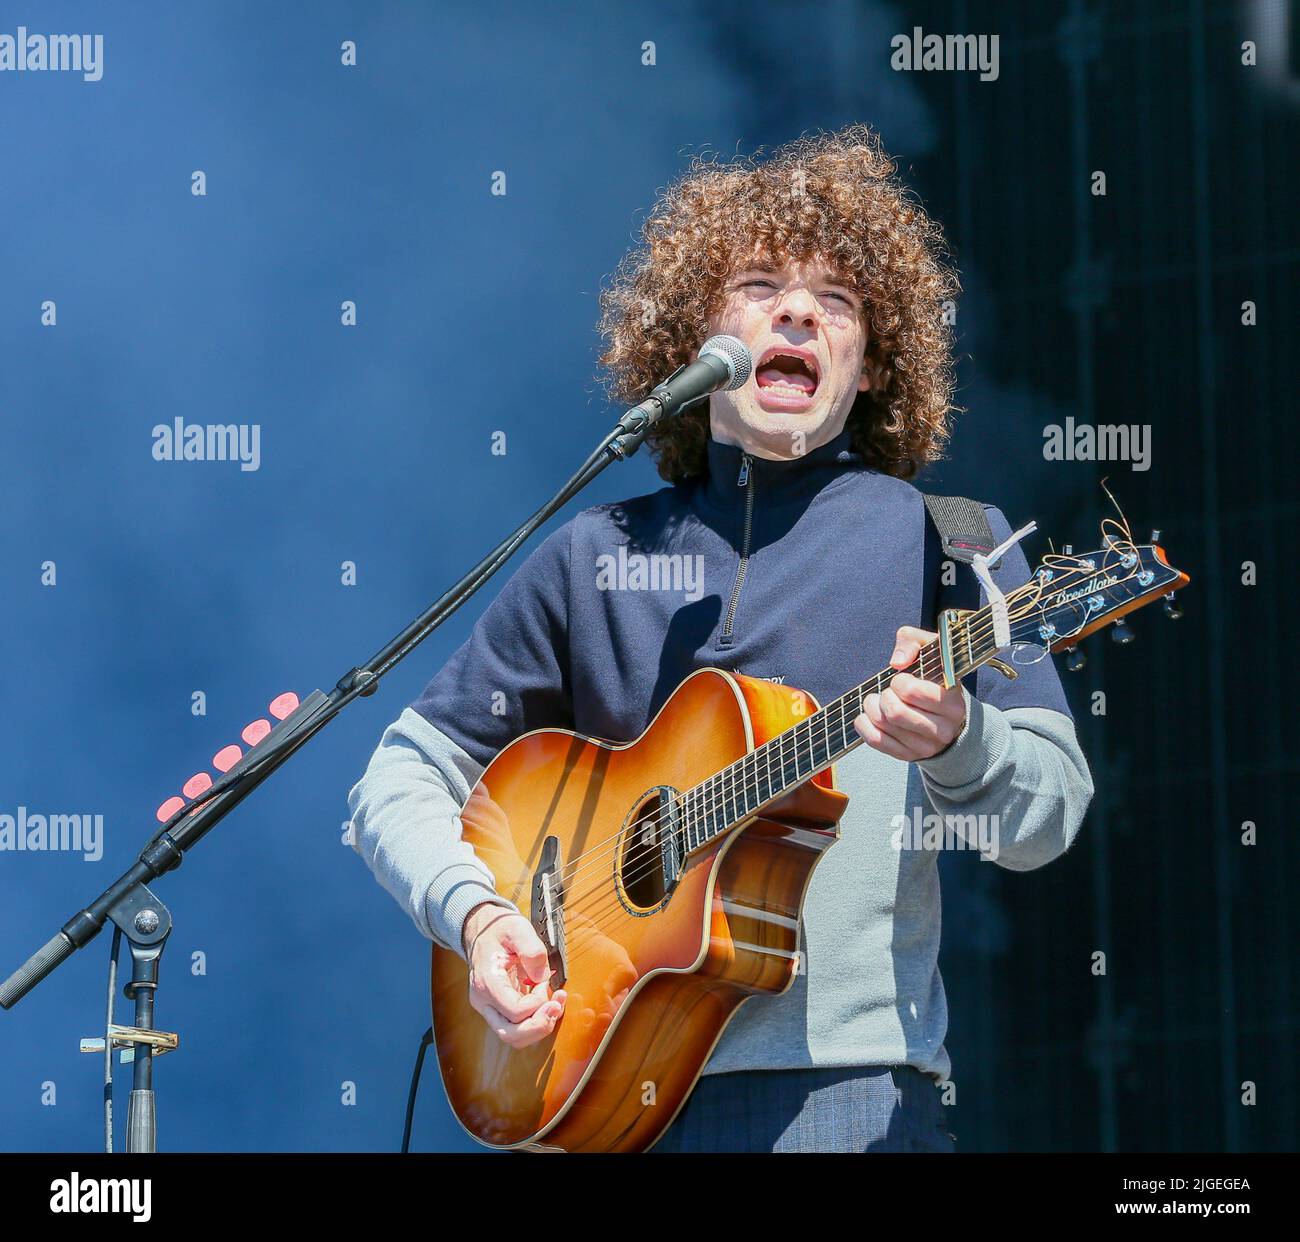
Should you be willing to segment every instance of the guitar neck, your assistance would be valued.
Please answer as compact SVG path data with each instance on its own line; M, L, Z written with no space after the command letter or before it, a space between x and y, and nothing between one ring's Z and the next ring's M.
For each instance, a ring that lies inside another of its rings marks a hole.
M923 647L914 663L906 669L887 667L684 794L681 804L682 825L690 852L727 833L768 804L830 766L860 745L862 740L852 725L867 694L882 692L899 672L906 672L937 684L946 684L940 642L936 639ZM997 655L991 608L987 607L954 618L949 630L949 648L954 682L960 680Z

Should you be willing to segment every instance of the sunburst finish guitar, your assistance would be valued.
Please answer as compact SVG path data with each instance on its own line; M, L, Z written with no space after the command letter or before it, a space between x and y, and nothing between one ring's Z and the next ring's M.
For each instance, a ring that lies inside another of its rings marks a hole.
M468 1002L468 967L457 954L435 946L432 964L433 1029L444 1088L457 1119L486 1146L568 1151L641 1151L653 1145L678 1114L729 1020L747 998L786 991L795 976L802 899L817 863L836 840L847 798L833 787L832 765L861 742L852 724L865 694L883 689L898 670L889 668L823 708L799 690L706 667L685 679L638 739L622 745L551 729L525 734L494 757L462 809L464 836L495 875L498 891L530 917L550 955L553 987L567 990L565 1011L549 1038L519 1050L502 1043ZM939 634L908 672L951 686L984 663L1016 675L997 655L1008 651L1013 664L1066 646L1189 581L1154 544L1134 545L1125 526L1107 522L1103 548L1085 556L1048 556L1028 583L1006 596L1011 645L997 646L991 608L942 614Z

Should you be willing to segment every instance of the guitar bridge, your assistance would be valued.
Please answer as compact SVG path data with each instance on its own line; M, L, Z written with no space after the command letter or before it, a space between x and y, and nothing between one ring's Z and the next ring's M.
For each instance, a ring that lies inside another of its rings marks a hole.
M563 988L567 979L567 961L565 943L563 902L564 890L558 838L551 836L546 839L543 845L540 865L533 878L530 919L547 950L552 974L550 982L553 989Z

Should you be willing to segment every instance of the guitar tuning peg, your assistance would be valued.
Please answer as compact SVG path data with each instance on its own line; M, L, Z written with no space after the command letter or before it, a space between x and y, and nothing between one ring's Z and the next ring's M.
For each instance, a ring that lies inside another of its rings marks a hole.
M1160 529L1152 529L1148 542L1153 545L1158 544L1162 533Z
M1073 554L1072 544L1063 544L1062 555L1069 556Z
M1135 640L1137 636L1135 632L1130 629L1124 619L1120 618L1114 624L1111 635L1112 639L1116 644L1125 645Z
M1066 648L1066 667L1069 672L1080 672L1087 665L1087 655L1076 645Z
M1171 620L1177 620L1183 616L1183 610L1177 598L1175 593L1171 591L1164 596L1163 605L1164 612L1167 618Z

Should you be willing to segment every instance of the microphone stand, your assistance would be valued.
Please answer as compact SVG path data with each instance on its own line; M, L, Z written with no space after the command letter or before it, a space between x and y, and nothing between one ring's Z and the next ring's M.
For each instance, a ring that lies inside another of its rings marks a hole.
M643 401L625 414L560 490L366 663L350 669L327 695L316 689L218 780L168 819L145 846L135 863L0 985L0 1008L9 1009L76 951L91 942L110 920L128 941L133 961L132 979L123 992L135 1002L135 1027L114 1027L110 1011L104 1051L110 1062L114 1045L132 1045L134 1077L128 1116L127 1152L156 1151L156 1104L152 1078L153 1054L176 1046L176 1036L152 1028L160 959L172 926L171 914L146 883L180 866L186 852L354 699L375 693L381 678L460 608L513 554L547 520L613 462L635 455L649 430L666 414L678 412L707 399L708 393L673 393L668 386L687 369L682 366Z

